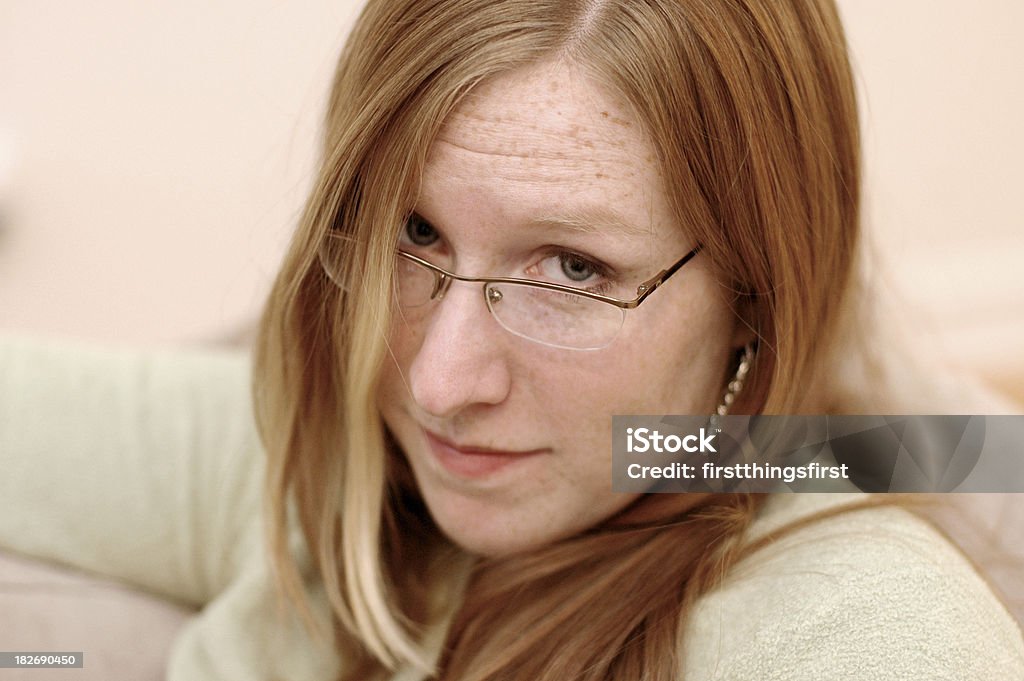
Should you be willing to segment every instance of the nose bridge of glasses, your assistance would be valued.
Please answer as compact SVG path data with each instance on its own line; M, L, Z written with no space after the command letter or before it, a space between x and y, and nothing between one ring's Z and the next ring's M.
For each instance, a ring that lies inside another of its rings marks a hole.
M482 287L487 307L493 314L493 305L501 299L501 293L489 288L490 282L474 277L467 277L451 274L433 269L428 270L432 275L432 286L428 301L441 302L450 291L454 282L458 282L469 286L474 289L481 285Z
M445 274L438 272L434 272L434 282L433 289L430 296L430 300L441 300L445 295L451 286L453 278Z
M452 287L453 282L457 281L475 287L482 284L485 296L489 301L494 302L493 291L488 290L489 282L481 282L479 278L457 277L438 272L433 272L433 287L429 299L435 301L439 301L443 299Z
M456 281L474 286L482 284L485 297L489 294L488 287L491 282L486 278L465 276L452 273L435 266L426 266L421 262L412 261L419 270L429 272L432 276L432 285L429 300L438 301L443 299Z

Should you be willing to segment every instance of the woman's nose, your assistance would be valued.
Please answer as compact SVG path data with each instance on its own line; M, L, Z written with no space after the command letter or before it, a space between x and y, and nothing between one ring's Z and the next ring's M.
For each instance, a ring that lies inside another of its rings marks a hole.
M422 339L409 369L409 382L413 398L419 407L434 418L449 418L474 405L496 405L505 400L512 385L507 358L507 334L492 316L484 301L480 285L455 282L418 323Z

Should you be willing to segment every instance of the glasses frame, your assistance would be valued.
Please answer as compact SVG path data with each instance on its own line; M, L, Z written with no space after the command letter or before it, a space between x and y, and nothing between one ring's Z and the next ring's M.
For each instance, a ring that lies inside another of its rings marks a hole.
M697 255L703 247L699 244L673 264L637 286L637 296L631 300L624 300L591 292L584 289L553 283L520 278L498 277L469 277L453 273L408 252L398 249L396 254L435 273L435 285L428 300L432 301L443 296L450 286L452 281L460 281L470 283L482 283L485 297L487 296L487 284L502 283L521 285L576 295L610 304L621 309L632 309L637 307L672 276Z

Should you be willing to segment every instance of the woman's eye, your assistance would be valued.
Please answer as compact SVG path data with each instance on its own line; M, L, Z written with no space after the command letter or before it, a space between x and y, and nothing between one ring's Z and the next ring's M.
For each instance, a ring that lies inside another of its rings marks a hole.
M558 255L562 273L569 279L575 282L584 282L596 274L595 269L591 263L578 255L568 253Z
M405 227L405 235L412 244L419 246L429 246L436 242L439 238L439 234L435 228L427 222L418 216L412 214L407 221Z
M572 285L584 284L591 285L598 283L606 274L605 269L583 256L570 252L557 252L545 258L539 264L537 274L550 281Z

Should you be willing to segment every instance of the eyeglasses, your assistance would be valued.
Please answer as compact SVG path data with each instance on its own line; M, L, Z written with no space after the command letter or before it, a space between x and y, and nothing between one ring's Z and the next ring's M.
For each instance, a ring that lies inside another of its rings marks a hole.
M634 300L623 300L568 286L529 279L492 277L466 277L450 272L408 252L397 249L395 267L395 299L405 318L412 320L429 309L428 303L442 299L453 281L481 284L486 305L499 324L509 332L528 340L552 347L573 350L597 350L608 346L617 336L623 324L626 310L637 307L701 251L702 245L698 245L673 264L639 285ZM320 247L318 254L321 265L330 279L341 288L345 288L345 278L335 265L337 258L331 252L346 239L340 237L328 237Z
M531 341L552 347L574 350L596 350L606 347L616 338L623 324L626 310L636 308L676 272L702 250L700 244L674 264L638 286L634 300L623 300L564 285L518 278L484 277L468 277L455 274L401 249L396 252L396 301L407 318L444 296L453 281L481 284L487 307L501 326L511 333Z

